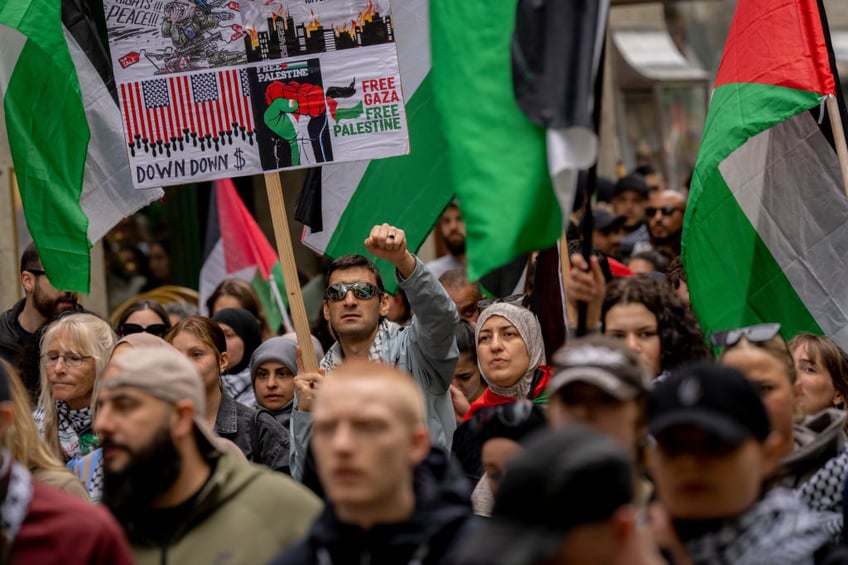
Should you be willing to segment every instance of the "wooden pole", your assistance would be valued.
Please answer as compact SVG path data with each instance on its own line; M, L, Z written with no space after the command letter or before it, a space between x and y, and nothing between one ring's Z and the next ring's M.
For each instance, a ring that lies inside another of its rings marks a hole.
M14 169L4 167L0 172L0 225L4 225L3 232L8 231L9 235L0 237L0 308L6 309L22 298L22 290L19 269L20 248L18 234L16 198L16 182Z
M829 95L826 99L827 109L841 171L844 190L848 198L848 148L840 114L837 100L835 96Z
M278 172L264 174L269 205L278 253L281 264L287 294L298 343L301 348L304 368L308 372L317 372L318 366L312 341L309 323L304 304L297 271L283 196L282 187Z

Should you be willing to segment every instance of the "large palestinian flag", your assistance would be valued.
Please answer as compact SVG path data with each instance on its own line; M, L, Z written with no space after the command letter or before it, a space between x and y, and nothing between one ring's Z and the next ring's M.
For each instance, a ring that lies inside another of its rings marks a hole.
M814 0L739 0L721 63L694 174L684 228L683 255L693 307L705 333L762 322L780 322L785 338L803 330L829 335L848 346L848 262L848 204L824 105L825 97L838 95L838 84L829 47L829 34L822 6Z
M123 218L163 195L161 188L138 191L132 188L128 159L124 148L120 114L110 88L114 89L109 62L95 29L76 2L55 0L3 0L0 4L0 169L15 165L27 226L37 246L46 273L53 286L65 290L89 292L90 247Z

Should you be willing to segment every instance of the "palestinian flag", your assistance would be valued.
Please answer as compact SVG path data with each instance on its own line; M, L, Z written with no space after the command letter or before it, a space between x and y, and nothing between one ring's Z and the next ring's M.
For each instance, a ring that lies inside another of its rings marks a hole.
M295 215L298 220L307 225L302 240L305 245L330 258L352 253L366 254L364 242L374 224L389 223L405 230L410 250L417 251L454 194L447 168L446 141L442 132L441 119L435 108L429 56L428 0L409 0L392 4L393 25L397 32L398 56L406 105L411 151L408 155L377 160L325 165L310 174L300 200L310 202L312 213L305 212ZM383 261L378 261L386 286L393 290L395 280L392 265Z
M34 240L51 284L60 289L88 293L90 280L90 247L123 218L162 196L161 189L137 191L132 188L128 159L124 149L120 115L113 95L107 87L109 67L93 26L86 26L70 0L65 3L65 16L74 19L74 34L63 25L63 3L59 0L3 0L0 7L0 167L14 166L20 190L28 229Z
M516 21L517 0L486 1L482 0L431 0L431 11L434 88L449 151L451 176L465 219L469 279L476 280L486 273L507 263L522 253L553 246L561 235L562 217L549 174L545 128L532 122L518 106L513 87L511 48Z
M286 296L281 265L274 250L241 199L231 179L215 181L210 203L203 262L200 273L199 300L201 312L206 316L206 302L219 283L228 278L239 278L250 282L258 296L271 330L276 333L284 322L287 329L292 327L286 311Z
M848 245L848 204L824 105L827 96L838 96L838 82L829 45L829 35L822 5L814 0L739 0L718 74L694 174L684 227L683 258L693 307L705 333L763 322L780 322L785 338L803 330L827 334L848 346L848 262L843 259Z

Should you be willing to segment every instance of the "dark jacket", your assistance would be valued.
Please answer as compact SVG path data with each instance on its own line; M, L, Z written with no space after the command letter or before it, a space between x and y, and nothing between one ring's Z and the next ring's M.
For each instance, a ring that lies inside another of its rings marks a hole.
M234 400L224 392L217 413L214 430L217 434L235 443L241 450L248 460L265 465L274 470L289 474L290 439L289 432L267 410L250 408Z
M416 501L415 510L410 519L402 523L378 525L367 531L339 521L331 504L327 505L305 539L273 561L271 565L358 565L362 563L373 565L430 565L451 563L450 555L462 541L474 523L469 498L470 487L459 469L442 449L434 448L424 462L416 468L414 477Z
M17 365L17 357L32 334L26 331L18 322L18 317L22 311L26 300L24 298L0 315L0 358L14 365Z

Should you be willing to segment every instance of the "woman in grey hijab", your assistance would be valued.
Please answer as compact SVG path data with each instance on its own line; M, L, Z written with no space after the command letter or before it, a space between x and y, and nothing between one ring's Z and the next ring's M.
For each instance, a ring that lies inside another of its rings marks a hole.
M488 307L480 313L475 332L477 345L478 363L481 374L488 384L488 388L471 406L465 416L465 420L470 419L474 412L484 406L494 406L522 399L528 399L538 402L544 401L543 393L550 377L551 370L546 364L543 338L540 325L534 314L525 308L507 303L497 303Z

